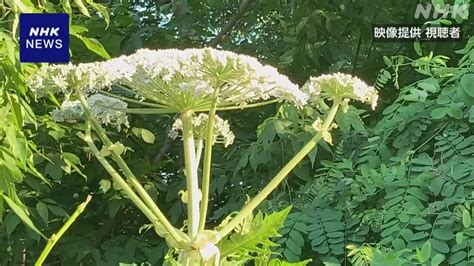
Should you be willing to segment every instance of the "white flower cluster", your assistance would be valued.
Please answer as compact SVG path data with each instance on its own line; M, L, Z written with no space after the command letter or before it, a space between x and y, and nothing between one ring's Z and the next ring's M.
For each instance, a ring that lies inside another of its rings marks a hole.
M87 101L91 112L98 121L98 122L102 124L115 126L120 131L122 126L129 127L128 119L126 113L114 109L122 109L126 109L128 104L118 99L99 94L94 94L87 98ZM59 109L53 110L51 114L53 120L59 122L84 119L84 110L81 104L78 100L73 101L65 100L61 105Z
M291 101L298 106L304 105L307 100L307 96L285 76L281 74L273 67L262 65L256 58L227 51L206 48L179 50L175 49L157 50L142 49L131 55L118 57L107 61L81 64L53 65L43 66L39 71L29 78L29 85L40 97L50 92L56 93L60 91L68 95L75 89L86 91L108 88L112 85L117 84L125 85L143 98L165 105L170 105L172 110L177 111L190 106L184 106L213 94L215 89L219 86L218 104L225 106L245 105L249 102L274 98Z
M215 118L213 139L213 143L223 143L225 147L226 147L232 144L235 138L235 136L232 131L231 131L227 120L225 120L216 115ZM204 113L200 113L199 115L193 117L193 133L195 139L206 139L207 133L208 115ZM175 139L180 136L180 132L183 128L182 121L181 119L176 119L172 126L172 128L168 134L170 138Z
M339 73L327 75L322 75L318 77L311 77L302 88L303 91L310 95L311 98L329 97L327 98L340 97L341 99L348 98L358 100L362 102L370 104L373 109L376 107L378 99L378 94L375 88L367 85L367 84L358 78L347 74Z

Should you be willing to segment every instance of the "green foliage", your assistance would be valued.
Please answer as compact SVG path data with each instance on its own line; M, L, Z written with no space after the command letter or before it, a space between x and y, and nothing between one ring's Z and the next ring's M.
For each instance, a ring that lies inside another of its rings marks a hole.
M427 58L413 60L411 64L416 71L429 76L401 88L397 99L383 111L383 116L375 126L357 134L367 134L364 139L348 135L339 145L331 161L321 161L321 168L314 172L315 181L310 185L302 186L297 194L300 199L299 210L289 216L288 222L282 232L289 243L282 251L287 260L297 260L304 257L302 250L310 248L317 254L313 258L324 261L345 262L348 256L352 256L351 262L356 265L400 265L430 263L435 266L444 263L464 265L473 261L471 223L474 182L472 157L474 141L469 119L474 97L465 92L473 76L469 57L463 56L456 68L432 63L435 58L444 59L431 55ZM469 48L458 51L467 54L472 53L472 46L468 44ZM362 243L377 243L377 249ZM350 146L354 140L358 144L349 149L343 146ZM298 229L294 228L297 219L301 224ZM292 222L291 216L299 217ZM304 237L291 238L296 234ZM348 245L349 253L344 249Z
M286 217L292 208L290 206L282 211L271 214L265 216L260 212L253 217L248 217L239 227L236 231L227 238L219 242L218 246L221 252L222 259L232 265L238 262L241 264L251 260L256 260L256 263L262 263L269 260L268 259L272 253L271 248L277 246L279 246L270 239L279 236L278 230L282 227Z

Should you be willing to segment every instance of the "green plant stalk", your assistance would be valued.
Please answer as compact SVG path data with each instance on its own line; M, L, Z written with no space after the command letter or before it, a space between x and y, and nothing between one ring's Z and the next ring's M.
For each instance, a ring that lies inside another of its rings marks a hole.
M189 239L183 239L177 231L178 229L175 228L161 211L143 187L138 180L133 174L126 163L120 155L110 149L109 150L114 160L122 170L125 175L132 186L136 189L138 194L154 215L163 226L177 243L181 243ZM83 106L84 112L96 132L103 143L108 149L112 144L112 143L106 134L104 130L93 116L88 106L87 101L82 93L79 93L79 100Z
M88 204L92 198L92 196L88 195L85 201L78 206L75 211L68 219L55 235L54 233L50 238L49 238L45 247L41 253L39 257L35 263L35 266L39 266L43 264L52 249L58 241L69 228L75 221L78 217L85 209Z
M340 99L335 99L331 108L322 127L323 130L319 132L288 162L262 190L262 191L249 202L243 208L236 216L219 231L219 240L231 233L233 229L241 223L241 221L250 215L256 207L270 195L284 179L297 165L305 156L314 149L321 138L324 131L329 129L334 119L340 104Z
M154 226L158 226L163 224L159 220L150 209L135 192L113 167L104 157L100 155L100 152L97 147L92 140L89 130L85 136L81 133L79 134L82 139L87 143L91 151L104 168L109 174L113 180L123 192L147 218ZM173 238L178 244L184 248L186 247L185 243L187 240L178 235L178 239L174 239L173 235L168 231Z
M187 202L188 218L187 222L188 230L188 235L192 241L196 237L198 232L200 212L199 213L200 206L199 199L200 195L197 172L196 152L193 133L193 125L192 120L193 114L193 110L189 110L181 113L181 117L183 129L183 140L185 163L185 168L187 191L187 195L188 199Z
M205 146L205 150L203 166L202 189L202 195L201 206L199 227L199 231L204 230L205 226L208 208L209 195L210 185L211 167L212 161L212 153L214 129L216 112L217 102L217 96L219 92L219 89L216 89L214 93L214 98L211 105L211 108L208 115L208 119L207 132Z

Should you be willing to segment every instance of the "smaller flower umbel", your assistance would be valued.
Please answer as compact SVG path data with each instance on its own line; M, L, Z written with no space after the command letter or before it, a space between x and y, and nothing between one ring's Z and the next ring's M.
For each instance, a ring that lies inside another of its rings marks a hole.
M223 119L216 115L215 118L214 131L213 135L212 144L219 143L223 143L225 147L226 147L232 144L235 138L233 133L229 127L228 121ZM208 115L204 113L200 113L199 115L193 117L194 138L198 140L206 138L208 121ZM176 119L168 135L170 138L175 139L179 136L183 125L181 119Z
M95 94L87 97L87 101L91 110L91 112L98 122L105 125L111 125L116 127L120 131L123 126L127 128L129 127L129 121L126 113L113 109L118 108L124 109L127 108L127 103L118 99L99 94ZM53 120L57 122L68 122L76 120L84 120L86 119L83 107L79 100L72 101L68 100L65 100L58 109L52 111L51 114Z
M341 99L351 99L361 101L361 102L371 104L372 109L375 109L378 99L378 94L374 87L368 85L358 78L347 74L339 73L324 75L317 77L311 77L302 88L303 91L310 95L311 101L316 101L322 98L328 98L332 100L336 98Z

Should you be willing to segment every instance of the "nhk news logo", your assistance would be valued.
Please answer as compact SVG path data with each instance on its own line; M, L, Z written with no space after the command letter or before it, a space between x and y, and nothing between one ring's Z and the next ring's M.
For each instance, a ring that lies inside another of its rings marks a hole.
M56 13L58 14L20 14L20 62L48 62L52 63L69 62L69 19L68 14Z

